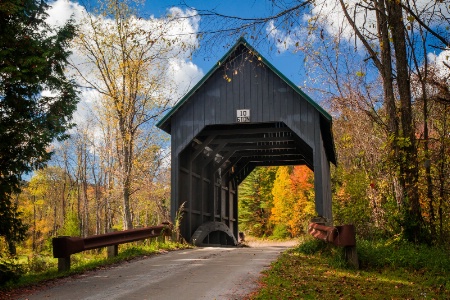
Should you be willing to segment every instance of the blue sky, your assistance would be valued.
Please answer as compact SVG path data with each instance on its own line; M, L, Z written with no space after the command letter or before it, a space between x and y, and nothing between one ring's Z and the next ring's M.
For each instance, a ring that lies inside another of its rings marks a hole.
M213 1L191 0L181 1L177 0L173 1L165 1L152 0L146 1L144 15L152 15L158 17L167 12L169 8L174 6L182 8L186 8L185 4L190 7L200 10L214 10L219 13L227 15L251 18L272 15L273 11L272 1L260 0L245 0L239 1L235 0L229 1ZM272 64L282 73L297 85L303 85L305 78L304 71L302 67L303 56L298 53L293 53L290 51L286 51L279 53L275 50L270 51L267 46L256 45L252 45ZM194 54L193 61L206 74L213 66L228 50L225 44L221 47L217 47L210 53L210 57L205 58L203 51L203 47L209 47L204 43L200 44L201 49ZM200 21L200 31L202 31L202 21ZM253 42L247 38L250 44Z
M268 33L263 29L257 34L260 37L256 44L249 36L245 36L246 40L266 58L274 66L295 84L301 88L317 102L330 96L327 92L334 94L336 90L335 84L327 73L331 67L324 62L324 57L328 54L330 59L330 64L336 67L336 64L340 65L338 72L344 79L350 78L355 81L355 74L365 74L364 79L367 83L373 82L377 78L378 74L370 60L368 60L364 48L358 40L354 40L353 30L342 21L344 18L337 1L324 1L321 5L312 8L309 16L300 15L298 19L292 19L298 24L288 26L291 31L290 35L281 29L274 27L278 33L269 38L264 36ZM205 1L205 0L143 0L144 5L138 14L146 20L151 16L157 18L169 12L170 7L179 7L185 15L189 7L198 10L213 10L223 15L238 16L242 18L272 16L278 12L274 3L287 7L300 3L294 0L270 1L271 0ZM207 39L200 39L200 48L193 54L191 62L188 57L177 57L174 63L179 69L174 75L180 93L172 98L180 98L189 88L192 88L196 82L201 79L228 50L236 41L238 36L234 36L233 39L227 38L224 35L212 42ZM55 0L52 5L56 6L52 15L55 20L59 18L63 20L68 18L73 11L75 14L83 9L78 4L67 0ZM339 35L340 45L348 48L344 52L336 56L336 52L332 50L333 45L320 44L319 35L325 34L329 39ZM309 60L305 67L305 57L300 51L294 53L296 48L301 48L301 44L311 38L313 46L305 50L319 53L320 56L313 53L313 56L319 61L316 65ZM369 26L370 24L374 25L375 17L361 13L355 18L359 26L366 26L367 32L375 30L376 26ZM320 30L314 32L311 35L306 28L307 24L306 18L320 16L321 20ZM427 49L428 57L436 62L446 60L446 57L450 55L438 51L436 54L436 49ZM199 25L198 31L195 29L194 32L209 31L207 18L201 17L199 23L192 21L191 24ZM275 40L281 39L289 45L287 50L280 47ZM419 5L427 2L427 0L418 0ZM78 0L83 3L96 0ZM213 25L216 29L224 24L216 25L214 22ZM186 31L176 31L185 34ZM349 0L349 2L356 2L356 0ZM300 47L293 44L300 43ZM356 81L362 78L357 76ZM66 16L64 19L61 15L65 14ZM319 50L316 47L323 47Z

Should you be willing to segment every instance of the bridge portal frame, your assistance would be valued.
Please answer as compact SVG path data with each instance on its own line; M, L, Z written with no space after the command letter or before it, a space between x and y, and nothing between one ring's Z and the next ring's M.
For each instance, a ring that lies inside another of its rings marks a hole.
M229 231L238 237L238 214L237 210L238 186L255 167L262 166L307 165L314 173L315 203L317 215L325 218L332 224L330 173L330 162L336 164L336 158L332 130L332 117L300 89L282 74L242 38L237 42L202 80L189 92L164 116L157 126L171 135L171 216L173 221L182 204L184 214L180 227L181 235L190 242L193 235L209 237L199 243L220 244L234 244L237 239L230 239ZM222 223L229 228L224 235L219 232L203 233L195 232L201 228L223 228ZM203 226L201 225L219 222L221 226Z

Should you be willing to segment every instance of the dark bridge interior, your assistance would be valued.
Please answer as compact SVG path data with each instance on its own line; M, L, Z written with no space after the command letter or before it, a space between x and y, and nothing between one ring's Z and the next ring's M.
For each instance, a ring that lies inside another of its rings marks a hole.
M229 125L217 125L209 126L202 131L193 141L193 147L197 152L202 154L202 165L206 165L212 161L214 164L214 169L221 174L231 173L231 179L236 179L237 184L241 183L256 166L264 166L306 165L313 171L313 156L312 149L305 143L282 122L276 123L249 124Z

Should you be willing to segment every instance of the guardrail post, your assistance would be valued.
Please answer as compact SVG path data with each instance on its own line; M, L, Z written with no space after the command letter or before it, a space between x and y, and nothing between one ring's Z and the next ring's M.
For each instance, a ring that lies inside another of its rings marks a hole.
M349 265L356 269L359 269L359 264L358 257L357 253L356 246L346 246L345 248L344 246L345 258L346 260Z
M68 247L68 243L67 239L71 239L70 238L69 236L60 236L52 240L54 256L58 258L58 272L65 272L70 270L71 259L70 258L70 251L65 251Z
M171 232L171 234L167 234L167 233L168 232L164 232L164 242L167 243L173 240L172 237L173 236L172 231L172 227L173 227L171 223L167 221L162 222L162 224L166 226L166 227L165 231L167 231L167 230Z
M107 258L109 258L116 257L118 254L118 245L110 245L112 246L107 246ZM111 228L107 230L108 234L110 232L116 232L117 230L118 229Z
M356 247L356 238L355 229L354 225L349 224L347 225L337 226L339 234L339 238L342 243L344 247L344 252L345 258L348 264L355 269L359 269L359 264L357 252Z
M314 222L311 222L308 229L309 233L316 238L335 245L338 246L344 247L344 252L345 258L348 264L357 270L359 267L359 263L356 248L356 238L354 225L348 224L334 227L328 226ZM318 219L314 220L312 221L318 221Z
M70 266L71 262L70 256L68 257L62 258L58 258L58 272L65 272L70 270Z

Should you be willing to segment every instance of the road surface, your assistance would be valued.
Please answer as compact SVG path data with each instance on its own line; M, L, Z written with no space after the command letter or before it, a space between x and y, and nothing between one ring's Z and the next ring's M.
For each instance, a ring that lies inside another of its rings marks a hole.
M76 278L68 278L47 289L37 291L33 294L24 295L17 298L32 300L52 299L71 300L79 299L88 300L111 299L153 299L157 300L162 299L240 299L257 289L257 281L261 274L280 254L296 243L290 242L282 243L267 243L240 248L230 248L208 247L175 251L125 263L102 270L89 272Z

